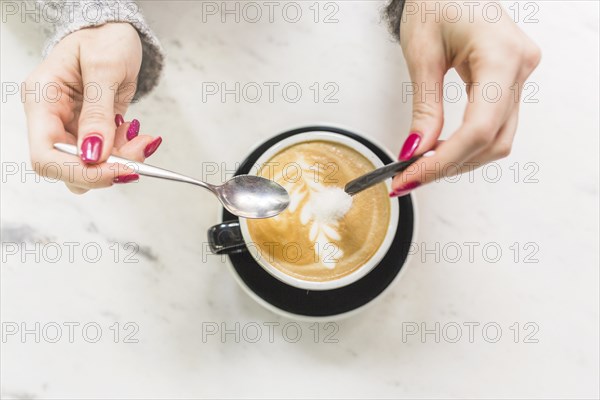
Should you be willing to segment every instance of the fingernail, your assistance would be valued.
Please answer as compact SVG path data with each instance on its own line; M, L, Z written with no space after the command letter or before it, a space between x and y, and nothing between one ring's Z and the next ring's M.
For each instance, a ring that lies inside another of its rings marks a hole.
M413 157L414 154L421 140L421 135L413 131L408 137L404 143L399 156L399 161L406 161Z
M404 196L408 194L413 190L421 185L421 183L419 182L410 182L396 189L389 194L389 197L400 197Z
M157 138L147 145L144 151L144 154L146 158L151 156L158 148L162 142L162 137L157 137Z
M103 142L102 137L96 134L91 134L86 137L83 141L81 147L81 160L86 163L95 163L99 160L101 155Z
M120 114L116 114L115 117L115 123L117 127L118 127L124 123L124 119L122 115Z
M127 140L131 140L137 136L139 132L140 127L140 123L137 119L133 119L130 124L127 131L126 136Z
M116 177L113 181L113 183L120 184L128 183L139 180L139 174L133 173Z

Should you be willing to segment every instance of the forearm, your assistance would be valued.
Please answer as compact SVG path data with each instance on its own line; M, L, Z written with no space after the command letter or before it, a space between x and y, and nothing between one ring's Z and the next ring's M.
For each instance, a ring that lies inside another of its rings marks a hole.
M129 23L136 28L142 42L143 56L137 84L135 99L139 98L151 91L157 85L164 62L164 53L158 40L144 19L138 6L133 0L35 0L36 6L43 11L44 19L50 22L51 26L47 32L49 36L42 55L46 56L58 42L71 33L81 29L103 25L110 22L124 22Z

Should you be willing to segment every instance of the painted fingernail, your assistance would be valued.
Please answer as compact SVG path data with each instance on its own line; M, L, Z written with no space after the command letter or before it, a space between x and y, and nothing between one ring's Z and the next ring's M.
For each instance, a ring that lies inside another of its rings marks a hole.
M120 114L116 114L115 117L115 123L117 127L118 127L124 123L124 119L122 115Z
M389 197L401 197L406 195L416 188L420 186L422 184L419 182L410 182L396 189L389 194Z
M157 138L147 145L144 151L144 155L146 158L151 156L158 148L162 142L162 137L157 137Z
M406 161L412 158L417 148L421 141L421 137L419 133L413 132L412 131L404 143L399 156L399 161Z
M83 141L81 147L81 160L86 163L96 163L100 158L102 151L102 146L103 144L102 137L96 134L89 134Z
M116 177L113 181L113 183L119 184L123 184L133 182L139 180L139 174L133 173Z
M137 136L139 132L140 127L140 123L137 119L133 119L130 124L127 131L126 136L127 140L131 140Z

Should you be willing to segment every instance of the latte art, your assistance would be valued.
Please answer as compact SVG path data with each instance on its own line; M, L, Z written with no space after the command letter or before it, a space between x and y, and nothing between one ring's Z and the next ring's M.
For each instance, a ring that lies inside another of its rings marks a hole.
M332 186L324 186L317 182L309 184L307 190L296 190L290 194L291 201L290 208L293 204L292 212L299 206L301 207L300 216L300 224L309 226L309 239L313 244L315 251L315 260L321 263L324 267L332 269L343 255L343 251L339 249L331 254L326 253L328 248L337 249L331 242L342 240L339 231L339 221L350 209L352 202L351 196L345 193L343 189Z
M390 217L390 206L386 187L383 183L366 190L357 196L351 197L343 191L343 185L356 177L374 169L371 162L355 150L337 143L325 141L313 141L293 145L282 150L261 166L258 175L274 180L286 188L290 195L290 203L288 209L273 218L247 221L248 229L253 243L268 262L286 274L308 281L324 281L336 279L349 274L359 268L371 258L383 242Z

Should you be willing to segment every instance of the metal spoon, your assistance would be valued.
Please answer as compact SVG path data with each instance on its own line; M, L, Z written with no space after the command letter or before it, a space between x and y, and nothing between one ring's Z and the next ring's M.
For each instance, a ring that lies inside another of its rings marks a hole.
M347 183L344 188L345 192L353 196L354 195L381 182L386 180L407 169L411 165L422 157L427 157L433 155L435 151L431 150L421 156L414 157L406 161L395 162L376 169L353 180Z
M145 176L164 179L192 184L205 188L214 194L228 211L237 216L247 218L266 218L275 216L286 209L290 201L288 192L282 186L275 182L262 177L247 175L238 175L219 186L206 183L177 173L153 166L111 155L107 160L108 163L119 163L134 168L136 173ZM53 146L58 150L68 154L78 156L79 152L76 146L62 143L57 143Z

